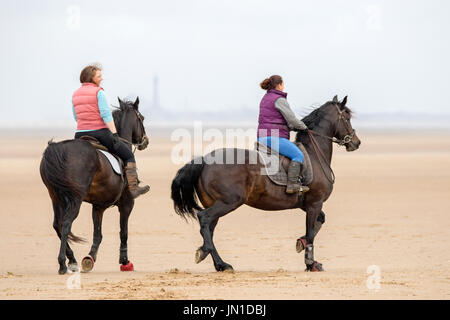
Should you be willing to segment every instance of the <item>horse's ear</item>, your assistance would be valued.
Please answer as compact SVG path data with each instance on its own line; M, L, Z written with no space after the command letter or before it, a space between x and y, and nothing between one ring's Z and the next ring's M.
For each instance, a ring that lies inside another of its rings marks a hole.
M119 104L120 105L122 105L123 102L122 101L120 98L121 97L117 97Z
M139 97L137 97L134 103L134 107L137 111L139 104Z
M347 97L346 95L340 104L342 108L343 107L346 106L347 101Z
M336 95L334 96L332 101L336 103L338 103L338 96Z

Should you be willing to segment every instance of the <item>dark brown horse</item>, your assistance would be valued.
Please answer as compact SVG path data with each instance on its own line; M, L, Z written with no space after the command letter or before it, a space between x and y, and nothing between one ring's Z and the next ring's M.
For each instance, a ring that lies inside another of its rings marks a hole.
M128 220L134 205L134 201L127 187L126 180L114 173L106 157L95 149L90 142L80 139L73 139L55 143L51 141L44 152L40 167L41 177L47 188L53 204L54 218L53 226L61 241L60 251L58 258L60 275L67 273L66 256L69 261L69 267L71 271L78 271L78 266L72 250L67 242L85 242L85 240L72 234L71 227L73 222L79 214L81 203L85 201L93 204L92 217L94 225L93 242L89 255L83 259L83 271L91 271L102 239L101 229L103 213L109 207L114 205L118 206L120 213L120 235L121 241L119 263L131 270L132 265L127 257ZM144 118L138 110L139 98L135 102L123 101L119 99L120 107L113 112L114 121L120 137L130 145L135 144L140 151L147 147L148 141L143 123Z
M303 143L310 157L313 170L313 180L309 185L310 191L302 195L285 193L285 187L276 185L265 175L261 174L262 163L258 160L256 164L249 159L255 151L239 149L218 149L200 159L194 159L179 170L172 183L171 194L174 204L175 211L184 218L188 217L197 218L200 225L200 230L204 243L196 252L195 260L198 264L211 253L216 271L233 270L232 266L221 259L213 242L213 234L219 218L229 213L244 204L263 210L281 210L299 208L306 212L306 235L297 240L297 251L300 252L305 249L305 258L306 270L313 271L323 271L321 264L314 260L313 243L315 237L325 220L325 215L322 209L323 204L329 197L333 189L334 177L330 166L332 154L332 143L335 142L346 146L346 151L355 151L361 143L351 125L351 110L346 106L347 96L340 103L335 95L333 100L316 109L303 119L309 130L297 132L296 141ZM217 159L213 153L220 151L224 154L234 154L234 160L239 151L244 154L245 160L244 164L221 164L204 161L210 156ZM196 194L204 207L200 207L196 200Z

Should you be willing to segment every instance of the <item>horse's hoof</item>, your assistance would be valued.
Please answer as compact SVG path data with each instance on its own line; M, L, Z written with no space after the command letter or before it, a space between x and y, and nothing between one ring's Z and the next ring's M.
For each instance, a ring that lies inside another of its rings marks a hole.
M132 262L129 261L127 264L123 265L123 263L120 267L120 270L124 272L125 271L134 271L134 267L132 263Z
M231 266L227 266L227 268L226 266L222 272L229 273L233 273L235 272L233 267Z
M200 248L202 247L198 248L195 254L195 261L197 264L204 260L208 255L208 253L206 253Z
M221 272L234 273L234 270L232 266L228 264L223 264L225 265L216 266L216 271Z
M89 256L84 257L81 264L82 264L82 271L85 272L89 272L93 269L94 265L94 260L91 256L87 255Z
M306 238L304 237L300 237L302 238L297 239L296 245L296 249L297 253L299 253L303 251L306 247Z
M307 265L307 269L306 267L305 271L316 272L320 272L324 271L322 264L316 261L314 261L314 263L310 265Z
M59 275L63 275L67 273L67 268L65 265L64 267L60 267L60 270L59 268L58 273Z
M74 263L70 264L69 262L68 267L68 271L71 273L75 273L80 271L79 268L78 264L76 263Z

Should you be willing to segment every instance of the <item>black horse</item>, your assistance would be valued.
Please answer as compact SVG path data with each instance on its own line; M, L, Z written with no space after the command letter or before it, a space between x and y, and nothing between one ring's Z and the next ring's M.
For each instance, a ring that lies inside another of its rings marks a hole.
M85 201L93 204L92 217L94 225L93 242L89 255L83 259L83 271L90 271L93 267L102 238L101 230L103 213L109 207L113 205L118 206L120 213L120 236L121 240L119 261L122 270L132 270L132 265L127 256L128 220L134 205L134 200L127 187L126 179L114 173L106 157L102 154L88 141L81 139L73 139L55 143L51 141L43 154L40 166L41 177L47 188L53 204L54 218L53 226L61 241L60 251L58 256L59 268L59 274L67 273L66 255L69 261L69 267L71 271L78 271L78 266L72 250L67 242L85 242L85 240L72 234L71 227L73 222L79 214L81 203ZM130 145L135 144L140 151L147 147L148 141L143 123L144 119L138 109L139 101L138 97L135 102L123 101L119 100L120 107L113 111L113 118L120 137Z
M306 270L313 271L323 271L321 264L314 260L313 243L315 237L325 220L325 215L322 209L323 204L329 197L333 188L334 176L330 166L332 154L332 141L346 146L346 151L355 151L361 143L350 123L351 111L346 105L347 96L340 103L335 95L333 100L316 109L302 120L310 130L297 132L296 140L304 145L310 157L313 170L313 180L309 185L310 191L301 195L285 193L285 187L276 185L265 175L261 175L261 170L264 165L258 160L256 164L252 164L251 158L254 151L239 149L218 149L199 159L194 159L179 170L172 182L171 193L175 210L181 217L197 217L200 225L200 232L204 241L203 245L196 251L195 259L198 264L211 253L216 271L233 270L232 266L222 260L213 244L213 234L219 218L229 213L244 204L263 210L281 210L299 208L306 212L306 235L297 240L297 252L305 250L305 258ZM216 158L217 152L224 155L233 154L235 160L238 153L244 154L245 160L244 164L229 164L207 163L207 157ZM204 206L202 209L197 202L196 195Z

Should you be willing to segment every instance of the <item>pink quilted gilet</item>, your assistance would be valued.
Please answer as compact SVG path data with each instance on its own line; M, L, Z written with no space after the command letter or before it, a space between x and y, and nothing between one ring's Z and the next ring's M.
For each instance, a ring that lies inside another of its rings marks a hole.
M77 121L77 130L97 130L105 128L109 128L107 126L101 117L98 105L97 96L98 92L104 89L93 83L83 83L81 87L75 91L72 97L72 100L76 115Z

